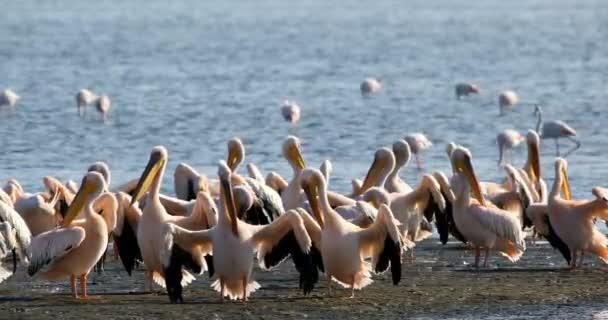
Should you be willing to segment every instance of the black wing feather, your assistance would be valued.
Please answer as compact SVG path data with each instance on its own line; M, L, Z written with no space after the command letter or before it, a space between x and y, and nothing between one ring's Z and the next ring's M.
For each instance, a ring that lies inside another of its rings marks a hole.
M378 258L374 271L377 273L381 273L387 270L390 264L392 279L394 285L398 285L401 279L401 255L402 249L400 244L396 243L387 235L385 239L384 247Z
M138 260L139 261L143 261L141 254L140 248L139 248L135 232L132 227L128 224L128 220L125 218L122 234L118 237L115 233L113 236L114 241L118 249L118 253L123 265L129 276L131 276L133 270Z
M164 268L165 281L168 295L171 303L183 303L183 298L182 294L183 290L181 283L183 277L182 272L182 268L185 268L195 273L200 273L202 269L202 266L196 263L189 252L174 244L172 248L170 262L169 266Z
M569 265L571 261L571 254L569 248L555 232L550 222L548 215L544 215L544 222L548 225L549 231L549 235L543 235L554 249L555 247L560 252Z

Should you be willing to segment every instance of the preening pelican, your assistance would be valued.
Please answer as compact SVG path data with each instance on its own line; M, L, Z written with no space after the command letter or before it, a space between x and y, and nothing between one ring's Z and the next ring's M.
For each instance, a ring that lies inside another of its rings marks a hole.
M299 214L293 211L289 211L268 225L258 226L248 224L238 219L239 211L247 208L236 204L232 184L231 170L222 160L219 165L218 172L221 187L220 208L217 225L211 229L199 231L193 231L178 226L172 223L165 224L165 237L169 246L165 246L163 262L165 266L171 267L172 263L166 253L169 249L199 247L208 251L213 250L213 265L219 279L211 286L220 293L222 301L226 295L232 299L247 300L250 293L258 289L260 285L252 279L253 255L257 250L259 264L265 268L273 266L283 260L290 252L296 264L302 263L298 269L303 270L316 271L308 254L311 242ZM310 291L314 282L306 284L302 282L316 279L301 279L301 284L304 288L305 293Z
M102 95L96 99L95 102L95 106L97 110L101 115L103 120L107 120L106 119L111 107L111 102L110 98L106 95Z
M505 129L497 135L496 140L498 146L499 152L499 157L498 164L501 165L509 161L504 159L506 158L506 153L510 151L514 148L521 144L525 139L522 134L515 130L509 129Z
M281 108L281 113L284 119L291 124L294 125L299 121L300 117L300 107L295 101L285 100L282 105Z
M479 265L480 250L484 248L485 252L484 266L487 266L487 258L490 250L495 250L513 262L518 261L525 250L525 243L520 222L510 213L497 208L490 204L483 198L480 186L471 162L471 154L466 148L456 147L452 152L452 159L456 172L452 178L451 185L456 197L454 205L454 219L459 231L475 248L475 268ZM470 199L472 191L474 198Z
M198 191L209 191L209 182L206 176L200 174L192 167L185 163L179 163L174 172L174 189L177 198L183 200L194 200Z
M414 133L408 134L405 138L405 140L408 144L412 152L415 156L418 169L421 169L422 165L421 156L424 151L432 146L432 142L422 133Z
M138 206L131 205L132 197L122 191L116 194L117 205L118 203L116 225L113 231L113 242L123 265L129 276L137 263L143 261L137 239L138 226L141 219L142 213Z
M300 215L304 220L307 230L311 237L315 247L320 250L328 285L328 294L332 294L331 282L334 280L343 286L351 288L351 296L354 296L354 290L362 288L372 283L371 272L383 272L388 269L390 261L393 284L397 285L401 278L401 265L402 239L398 227L399 223L394 217L388 205L381 205L374 223L367 228L363 229L347 221L331 208L327 195L325 180L320 172L314 169L305 169L302 174L301 184L309 200L316 221L306 212L301 211ZM371 263L364 260L371 257Z
M603 261L608 263L608 240L604 234L595 226L594 219L599 218L604 220L608 219L608 194L605 189L597 187L592 190L592 194L597 198L593 200L572 200L570 188L567 173L567 161L562 158L558 158L555 162L555 177L552 189L549 195L548 204L549 219L554 229L556 234L568 247L570 251L572 259L570 264L571 268L576 268L578 254L580 251L580 259L578 266L582 266L584 256L586 252L590 252L596 255ZM563 199L560 195L560 190L563 195Z
M402 180L399 176L401 169L407 165L409 161L411 156L411 152L410 148L408 144L405 140L400 140L392 144L394 145L392 147L395 160L395 166L393 170L388 177L384 185L385 189L390 193L404 193L412 191L412 187Z
M97 97L93 92L87 89L82 89L76 93L76 100L77 110L80 116L83 117L86 115L86 108L87 106L92 104L96 101Z
M15 92L9 89L5 89L4 91L0 92L0 106L1 106L8 105L6 106L12 107L16 106L20 98Z
M463 96L468 96L471 94L476 94L480 93L480 88L476 85L472 83L459 83L455 85L455 92L456 98L460 100Z
M361 94L365 96L366 95L368 95L379 92L382 88L382 84L381 81L375 78L368 78L364 79L360 86Z
M455 238L465 244L468 243L466 239L458 229L455 223L453 215L453 206L456 200L456 198L450 186L448 178L443 172L436 171L433 172L433 176L437 182L441 187L441 193L445 201L445 210L441 210L438 208L431 208L435 214L435 222L438 234L439 234L441 243L445 245L447 242L450 234Z
M31 239L31 234L25 222L17 212L7 203L0 201L0 283L12 275L17 270L17 257L26 265L29 261L29 247ZM10 270L5 269L2 264L2 261L9 253L12 254L13 265Z
M507 90L500 93L498 98L498 102L501 116L505 111L509 111L513 109L519 101L519 97L515 91L511 90Z
M30 246L31 256L28 273L32 276L40 271L45 278L55 280L70 277L72 297L78 298L76 290L76 276L80 279L81 292L79 298L88 299L86 283L87 275L106 250L108 242L108 231L114 229L116 220L115 213L110 210L103 210L102 216L95 211L94 204L103 194L106 183L100 173L94 172L88 172L83 179L80 189L73 200L63 221L61 228L51 230L43 233L33 238ZM77 216L82 218L76 220Z
M162 262L161 250L166 247L163 230L163 226L167 221L192 230L199 230L208 227L201 215L181 216L172 216L168 214L160 199L160 187L164 174L168 157L167 150L162 146L157 146L152 149L148 163L140 178L131 201L131 205L138 201L149 191L137 229L137 240L143 260L146 266L148 275L148 289L152 290L152 281L163 287L167 287L172 301L174 297L172 290L187 285L195 279L190 272L182 268L182 264L196 274L200 274L207 270L207 265L204 259L205 251L199 247L194 247L179 254L181 263L179 270L172 270L171 278L166 277L166 271Z
M540 140L538 134L533 130L529 130L526 136L527 150L528 151L527 160L523 168L526 175L522 174L523 178L527 177L531 183L531 189L536 193L537 197L534 202L546 203L548 194L547 191L547 187L541 175L540 146Z
M302 171L305 167L305 163L302 154L300 140L294 136L288 136L282 146L282 152L284 157L292 168L293 172L293 177L281 194L281 198L285 209L287 210L294 209L301 206L304 201L304 196L300 184L300 176Z
M542 139L554 139L556 148L556 154L559 158L560 154L559 143L559 138L566 138L574 142L575 146L566 152L562 157L566 157L573 152L580 148L581 143L575 138L576 134L576 130L568 125L564 122L560 120L544 121L543 123L542 116L542 109L539 105L535 105L535 109L534 114L538 117L537 120L536 130Z

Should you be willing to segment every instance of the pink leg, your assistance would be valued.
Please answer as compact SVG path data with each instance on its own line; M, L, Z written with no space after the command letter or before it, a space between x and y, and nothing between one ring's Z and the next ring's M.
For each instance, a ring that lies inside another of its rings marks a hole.
M577 250L571 250L571 258L570 269L574 269L576 268L577 254Z
M579 265L579 267L582 267L583 266L583 262L585 253L585 250L581 250L580 260Z
M475 247L475 262L474 267L477 268L479 267L480 252L480 248L479 247Z
M76 277L73 275L70 276L70 280L71 292L72 298L77 299L78 297L76 289Z

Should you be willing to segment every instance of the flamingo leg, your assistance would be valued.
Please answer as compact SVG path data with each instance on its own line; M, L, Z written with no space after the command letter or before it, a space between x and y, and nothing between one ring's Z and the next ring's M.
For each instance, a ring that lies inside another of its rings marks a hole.
M77 299L78 297L76 289L76 277L73 275L71 275L70 278L70 282L71 292L72 298Z
M415 156L417 165L417 169L420 169L418 170L422 169L422 162L419 155L417 153Z
M479 247L475 247L475 262L474 267L477 268L479 267L480 252L480 248Z
M569 139L576 144L569 150L564 154L564 157L566 157L575 151L580 148L581 144L580 141L570 136L568 136L568 140Z
M559 157L560 155L559 142L557 138L553 139L555 140L556 150L556 156Z

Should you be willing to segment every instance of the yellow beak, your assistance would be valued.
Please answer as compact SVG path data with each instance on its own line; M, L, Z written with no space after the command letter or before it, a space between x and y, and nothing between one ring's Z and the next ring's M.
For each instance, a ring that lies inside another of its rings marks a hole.
M528 159L531 169L528 173L533 181L537 181L539 180L541 176L540 167L540 161L539 150L538 145L534 144L529 144L529 148Z
M95 186L90 183L84 178L82 182L82 185L78 191L76 195L72 201L62 222L62 226L65 227L69 226L71 223L78 215L82 210L90 194L95 191Z
M230 177L226 178L228 179L220 178L221 188L221 192L223 195L225 207L228 212L228 217L230 221L233 234L238 237L238 219L236 211L236 207L234 202L234 198L230 181Z
M323 228L324 222L319 206L319 201L316 188L315 186L311 186L309 182L302 184L303 189L307 196L314 216L321 228Z
M562 167L561 173L562 175L562 185L561 185L563 196L564 194L564 199L569 200L571 200L571 191L569 182L566 168Z
M374 157L374 160L369 169L358 193L361 194L363 193L372 187L380 172L380 168L378 159Z
M304 169L305 167L305 162L302 155L300 151L297 147L293 147L291 152L291 156L294 162L299 169Z
M143 196L149 189L157 176L158 176L164 165L165 161L159 154L152 154L148 163L142 174L134 191L133 196L131 201L131 205L140 200Z
M473 169L470 157L466 156L464 159L460 159L456 161L456 170L463 173L467 179L471 188L473 195L479 202L482 206L486 206L485 200L481 192L481 188L479 182Z

